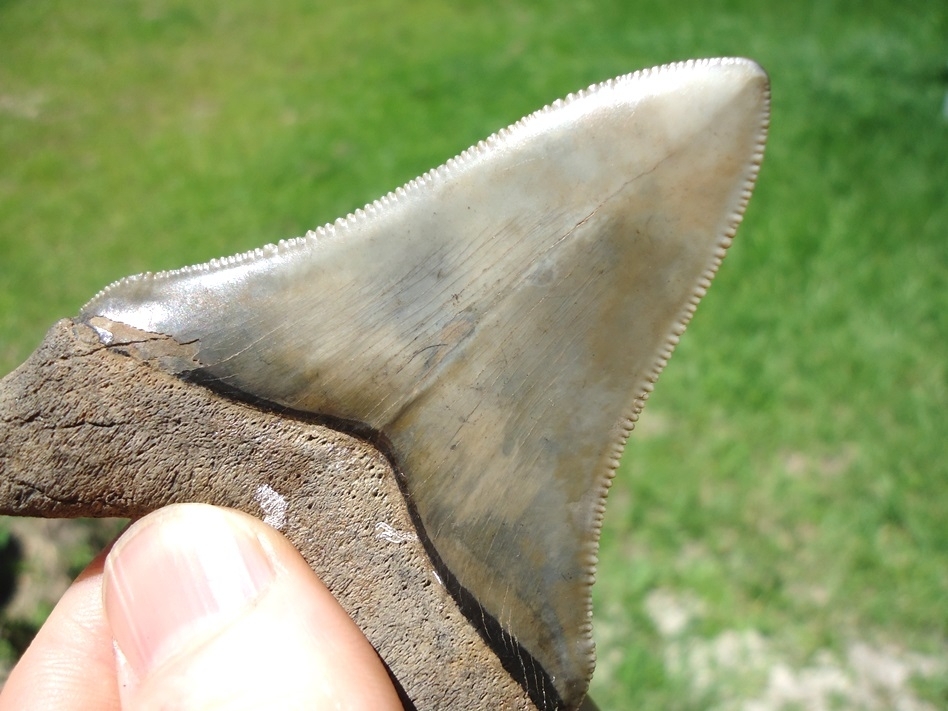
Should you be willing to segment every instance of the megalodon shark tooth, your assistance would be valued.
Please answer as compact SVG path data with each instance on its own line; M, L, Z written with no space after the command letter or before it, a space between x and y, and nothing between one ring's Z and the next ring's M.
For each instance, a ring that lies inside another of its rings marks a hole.
M736 233L760 166L769 117L769 89L765 72L747 59L712 59L673 64L624 76L558 100L347 218L301 237L207 264L122 279L91 299L78 316L108 343L118 325L168 337L187 346L188 357L159 359L166 371L237 398L293 413L310 413L373 430L396 466L419 532L452 594L470 601L486 627L501 632L495 644L515 654L549 708L576 708L585 695L595 662L591 626L591 593L606 493L633 423Z

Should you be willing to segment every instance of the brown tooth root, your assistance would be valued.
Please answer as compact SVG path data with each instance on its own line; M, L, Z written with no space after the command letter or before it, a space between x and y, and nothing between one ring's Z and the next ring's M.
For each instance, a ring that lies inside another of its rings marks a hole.
M534 711L538 709L458 607L421 543L390 462L370 441L302 418L269 411L224 397L159 370L149 358L155 351L187 358L187 350L170 339L126 329L122 338L105 348L91 327L63 319L50 330L41 346L23 365L0 381L0 514L51 517L136 517L174 502L200 502L228 506L263 518L287 536L363 630L390 670L408 708L520 709Z

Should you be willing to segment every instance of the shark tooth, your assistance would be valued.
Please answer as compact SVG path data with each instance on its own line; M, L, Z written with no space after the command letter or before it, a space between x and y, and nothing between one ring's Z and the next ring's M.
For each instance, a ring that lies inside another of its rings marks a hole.
M501 631L495 644L513 654L553 708L579 706L592 674L591 595L605 495L634 421L732 240L758 173L768 124L769 92L767 75L749 59L713 59L680 63L626 75L555 102L347 218L298 238L202 265L126 278L103 290L82 309L79 319L109 338L109 321L186 343L192 358L162 360L167 371L227 393L278 408L359 423L381 434L390 452L429 554L449 577L449 588L488 629Z

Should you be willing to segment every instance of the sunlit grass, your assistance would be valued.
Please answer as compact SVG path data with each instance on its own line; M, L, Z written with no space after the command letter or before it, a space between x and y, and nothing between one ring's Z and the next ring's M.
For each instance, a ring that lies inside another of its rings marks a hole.
M603 708L704 708L716 699L713 689L702 696L666 666L668 646L646 609L649 596L662 589L700 601L688 634L707 639L736 628L758 630L794 664L807 664L820 649L839 654L855 639L948 656L948 473L944 446L948 325L948 118L942 113L948 86L948 8L942 3L798 3L761 12L753 2L566 3L551 11L534 2L483 3L462 9L435 2L270 3L94 2L0 0L0 372L22 361L58 317L71 315L105 283L127 274L198 262L304 232L364 204L547 102L595 81L672 59L723 54L751 55L770 71L774 90L772 135L761 181L731 255L658 387L614 486L606 521L596 605L603 671L594 686ZM948 705L945 685L928 681L917 692L934 705Z

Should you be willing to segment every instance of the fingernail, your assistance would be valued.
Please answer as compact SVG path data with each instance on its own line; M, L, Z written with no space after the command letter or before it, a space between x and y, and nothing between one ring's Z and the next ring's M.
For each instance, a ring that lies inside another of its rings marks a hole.
M201 505L178 505L162 510L133 525L114 546L106 561L103 584L104 606L115 644L134 678L140 678L200 636L210 634L249 606L267 587L274 576L274 570L266 552L253 532L243 526L238 514Z

